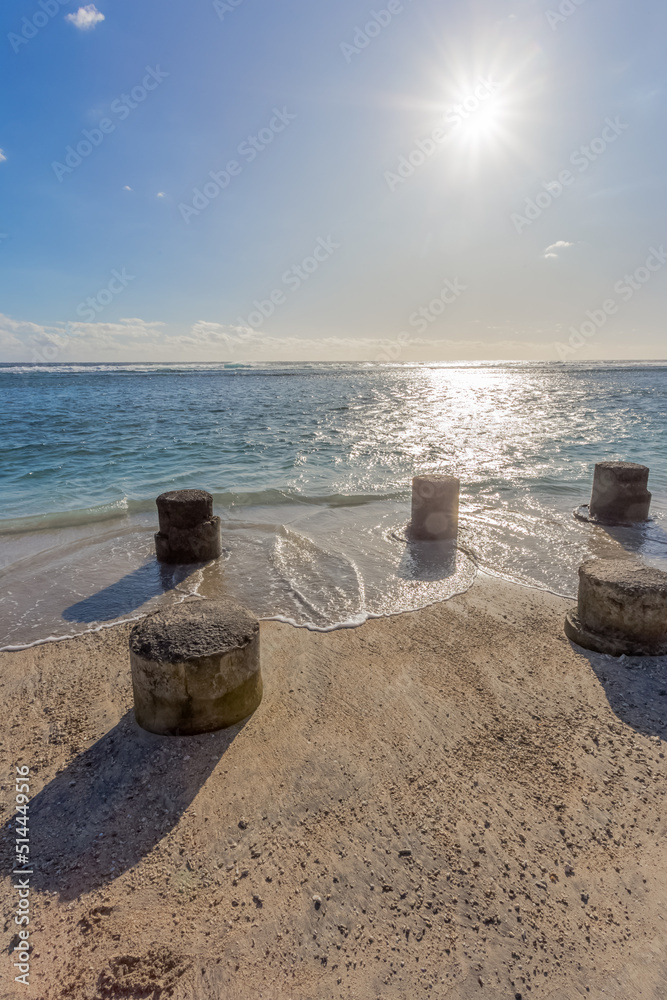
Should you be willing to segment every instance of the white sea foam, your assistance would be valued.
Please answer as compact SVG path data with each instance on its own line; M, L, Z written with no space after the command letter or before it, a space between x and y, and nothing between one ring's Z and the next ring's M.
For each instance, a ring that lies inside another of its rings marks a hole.
M663 363L524 364L517 363L318 365L0 365L0 387L6 399L0 455L4 474L0 499L0 643L19 647L105 627L190 595L234 594L263 618L277 618L319 631L353 626L371 617L403 612L447 598L469 586L478 570L571 597L576 593L578 564L589 556L628 550L662 567L667 566L667 535L662 527L667 509L667 366ZM176 570L159 567L154 558L155 496L167 488L208 488L223 522L225 558L214 566ZM642 461L651 466L654 521L640 528L611 530L575 521L572 510L588 500L594 462L607 457ZM410 514L410 476L423 470L458 474L462 482L460 549L455 562L434 558L404 538Z
M61 642L83 634L95 633L104 630L117 627L125 623L140 620L144 615L136 615L129 618L123 619L108 623L104 623L78 632L55 636L47 636L28 643L13 645L0 646L0 652L13 652L35 647L46 644Z

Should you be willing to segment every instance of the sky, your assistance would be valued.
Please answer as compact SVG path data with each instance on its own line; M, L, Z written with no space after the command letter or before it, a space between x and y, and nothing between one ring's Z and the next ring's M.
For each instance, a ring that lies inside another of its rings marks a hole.
M103 0L79 7L73 0L17 0L0 12L2 111L0 119L0 361L379 361L665 359L664 319L667 278L666 6L654 0L391 0L314 3L310 0Z

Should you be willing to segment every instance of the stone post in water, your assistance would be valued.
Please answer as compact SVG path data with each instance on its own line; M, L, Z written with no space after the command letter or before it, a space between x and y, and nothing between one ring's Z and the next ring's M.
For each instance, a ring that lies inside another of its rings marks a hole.
M649 470L646 466L625 462L608 462L596 463L592 494L589 511L592 518L611 525L644 521L648 519L652 495L647 489Z
M423 475L414 477L412 484L412 519L409 528L409 535L412 540L433 541L456 540L458 532L460 482L459 478L443 475Z
M159 530L155 537L157 559L164 563L181 564L207 562L221 556L222 548L219 517L213 515L213 498L209 493L199 490L181 490L164 493L156 499L159 519Z

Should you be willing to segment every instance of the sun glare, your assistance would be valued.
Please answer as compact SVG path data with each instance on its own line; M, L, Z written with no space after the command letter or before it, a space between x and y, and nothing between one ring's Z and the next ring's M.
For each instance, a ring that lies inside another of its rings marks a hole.
M459 88L460 98L448 105L445 117L448 127L448 138L455 145L466 163L476 163L500 150L511 140L509 125L509 96L506 83L490 77L485 77L472 84Z
M468 118L463 120L459 127L461 136L467 140L476 141L491 139L501 131L503 115L502 104L498 98L490 97L487 102L471 112Z
M442 130L442 148L448 147L450 154L446 160L447 170L468 180L481 169L497 167L501 161L513 162L531 160L533 152L532 143L535 98L542 86L542 75L540 71L541 51L534 43L519 45L497 39L493 41L479 39L467 49L454 49L445 41L441 50L439 64L432 65L431 84L439 97L424 104L434 113Z

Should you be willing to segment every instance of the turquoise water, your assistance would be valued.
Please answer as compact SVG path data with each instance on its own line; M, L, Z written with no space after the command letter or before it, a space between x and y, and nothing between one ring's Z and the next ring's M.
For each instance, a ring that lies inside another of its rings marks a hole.
M0 645L21 644L98 627L188 593L227 590L245 599L259 613L321 628L362 621L367 615L409 610L467 589L479 567L529 585L573 595L579 561L592 554L607 554L619 545L661 565L667 553L663 529L667 502L667 363L566 365L533 363L407 365L0 365L2 484L0 490ZM156 495L169 488L209 489L223 521L224 558L221 565L165 576L152 558ZM611 457L650 465L654 520L648 526L611 533L573 520L572 509L588 500L594 463ZM424 470L457 474L462 480L461 545L455 562L446 566L407 546L403 531L409 516L411 476Z

